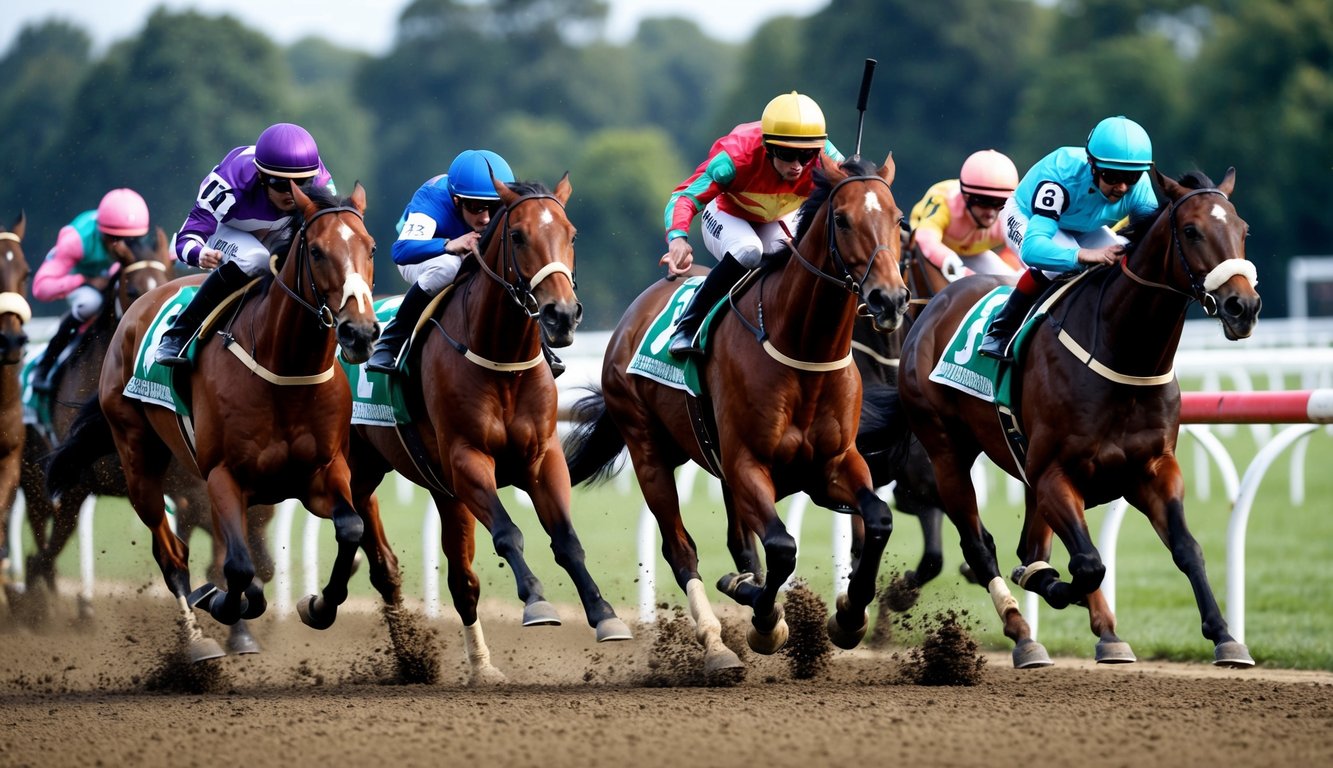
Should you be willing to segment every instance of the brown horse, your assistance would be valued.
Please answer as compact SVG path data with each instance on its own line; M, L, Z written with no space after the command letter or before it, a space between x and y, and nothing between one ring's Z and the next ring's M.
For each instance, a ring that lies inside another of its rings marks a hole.
M717 429L729 546L744 573L723 576L718 589L754 611L748 642L756 652L774 653L785 643L789 631L775 596L795 567L796 545L775 511L776 500L803 491L824 506L853 510L866 521L865 547L854 564L849 587L827 625L831 639L842 648L854 648L864 634L879 562L892 527L888 506L874 494L869 469L855 445L862 393L860 377L851 363L851 338L859 310L872 316L878 328L889 333L900 325L909 299L899 271L901 213L890 190L894 169L891 156L881 169L859 157L816 174L816 190L802 208L797 238L785 260L758 276L713 328L712 354L702 371ZM724 644L698 572L697 552L681 518L673 471L687 460L710 466L695 434L685 392L626 371L637 348L676 288L664 280L651 286L630 306L611 339L604 361L601 389L576 405L576 426L565 446L574 482L604 475L627 445L641 488L663 534L663 552L679 585L686 594L709 675L742 665ZM764 548L765 574L748 542L757 534Z
M358 505L374 504L372 494L388 470L394 470L431 492L441 518L450 592L463 623L465 645L473 683L504 680L503 674L491 664L477 613L480 585L471 565L475 550L474 517L489 530L497 553L511 565L524 606L524 625L559 623L559 616L545 598L543 586L523 558L523 536L501 503L496 489L510 484L527 492L552 544L556 561L569 572L598 641L630 639L631 633L604 598L586 568L584 553L570 517L571 485L557 433L557 389L541 351L543 335L555 347L569 346L582 313L573 285L575 230L563 209L573 189L565 176L552 193L538 183L494 184L503 204L479 243L480 258L471 259L446 302L431 314L413 378L420 406L413 424L403 426L424 449L426 466L419 466L395 427L355 426L351 457L354 499Z
M303 622L318 629L331 626L346 595L357 546L364 543L370 556L372 582L391 606L398 606L398 570L377 518L363 520L351 503L350 474L345 457L350 431L351 400L347 382L334 358L337 351L350 362L364 362L379 331L371 300L374 243L364 227L365 192L358 183L351 196L339 202L320 190L308 195L294 184L295 230L285 260L275 262L273 277L255 281L219 332L205 337L192 371L176 377L190 410L190 429L183 429L177 413L124 396L139 346L158 311L189 277L146 293L129 309L116 331L103 368L98 399L85 407L66 441L56 450L49 468L49 485L57 494L69 488L80 466L113 449L120 454L131 504L152 534L154 555L184 617L191 657L197 660L221 654L215 643L203 636L190 609L195 604L226 625L261 615L267 606L245 538L247 507L296 497L314 514L333 521L338 548L330 579L321 596L306 596L297 607ZM208 584L191 594L187 545L172 533L163 506L164 476L173 457L196 470L207 484L215 530L225 544L225 590Z
M1215 644L1215 664L1252 666L1248 650L1230 635L1206 576L1202 550L1185 523L1182 479L1175 455L1181 394L1171 368L1189 306L1197 300L1209 315L1218 316L1228 340L1251 335L1262 303L1254 287L1255 267L1243 257L1247 226L1228 199L1234 185L1234 169L1230 168L1218 187L1201 174L1187 174L1178 183L1153 171L1166 202L1155 216L1131 227L1129 247L1119 264L1095 270L1073 285L1031 334L1017 371L1022 382L1015 406L1028 449L1021 468L1015 461L993 405L928 379L967 310L1003 280L983 275L956 282L929 303L909 334L903 353L900 388L913 430L930 453L947 513L958 529L965 558L989 592L1014 646L1015 667L1050 665L1045 649L1036 642L998 570L994 541L981 522L969 470L981 452L1013 476L1027 479L1026 510L1013 580L1059 609L1073 603L1087 605L1099 662L1134 661L1131 648L1117 637L1115 618L1099 588L1106 570L1089 534L1083 510L1123 496L1145 514L1191 584L1202 619L1203 635ZM1070 553L1068 583L1048 564L1054 531Z
M158 228L154 239L137 239L113 251L120 265L104 291L102 309L71 346L56 372L56 381L50 396L50 424L29 424L25 446L22 482L35 549L27 561L29 585L39 587L28 592L28 616L38 618L47 614L46 593L55 593L55 562L76 529L80 510L87 496L126 496L127 488L118 457L112 454L91 463L78 484L66 490L57 505L47 497L42 462L69 432L79 407L97 394L102 367L115 330L126 310L141 296L172 279L175 261L164 230ZM177 536L188 543L195 529L211 533L211 511L206 486L193 470L173 460L164 479L164 489L174 503ZM258 578L270 581L275 568L265 540L265 530L274 513L271 506L254 507L246 518L249 544L256 557ZM258 652L259 646L242 620L231 627L226 648L233 654ZM208 577L212 581L221 581L225 547L216 539ZM79 595L79 618L91 619L93 611L87 595Z
M26 216L22 212L9 230L0 227L0 513L0 581L8 577L9 545L7 541L10 514L16 498L25 439L20 378L25 346L28 340L25 325L31 318L31 310L25 297L30 269L25 257L21 243L26 230Z

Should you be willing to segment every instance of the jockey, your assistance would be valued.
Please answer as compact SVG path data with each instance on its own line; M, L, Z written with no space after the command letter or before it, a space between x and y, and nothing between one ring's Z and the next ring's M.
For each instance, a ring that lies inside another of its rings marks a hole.
M85 322L97 316L103 305L103 292L119 268L119 258L127 261L132 258L126 241L141 237L149 231L149 210L139 193L127 188L119 188L106 192L96 209L81 213L59 231L56 245L50 250L33 278L32 290L34 298L43 301L67 300L70 308L35 365L31 379L34 390L50 391L50 375L58 358Z
M1084 147L1070 146L1057 149L1042 159L1027 172L1001 213L1007 241L1028 268L1019 279L1006 304L996 314L979 352L991 358L1006 359L1006 347L1034 302L1056 275L1094 265L1115 263L1123 253L1122 241L1108 227L1127 216L1151 214L1158 209L1158 199L1147 171L1153 167L1151 139L1138 123L1123 116L1107 117L1093 128Z
M968 274L1014 274L1018 271L994 251L1006 245L999 213L1018 185L1018 173L1012 161L1002 153L989 149L973 153L965 160L958 178L937 182L911 210L910 220L915 242L924 257L938 268L951 282Z
M201 182L193 208L181 228L173 237L173 248L178 259L188 265L213 270L185 309L177 316L157 348L154 362L170 366L188 364L183 350L213 308L256 277L269 270L270 254L283 244L295 206L290 184L323 186L334 192L333 180L321 160L314 138L302 127L288 123L277 123L263 130L254 146L237 147L228 153Z
M446 173L431 178L414 193L398 223L399 237L392 245L392 257L404 279L411 283L392 321L386 326L366 366L368 370L397 376L399 358L427 306L455 280L466 256L477 253L480 237L501 205L491 177L506 184L515 183L515 177L507 161L494 151L469 149L457 154ZM555 377L565 370L563 363L551 353L543 340L542 346Z
M697 289L680 319L668 349L674 357L703 354L694 339L705 316L748 270L758 267L764 254L775 251L784 241L783 223L791 224L798 209L813 191L813 169L825 162L821 154L838 163L844 158L827 137L824 115L816 103L810 98L794 91L774 97L766 106L759 121L741 124L714 142L707 159L671 193L664 211L668 250L660 259L671 275L684 275L693 263L693 249L687 238L692 219L702 210L704 244L719 262Z

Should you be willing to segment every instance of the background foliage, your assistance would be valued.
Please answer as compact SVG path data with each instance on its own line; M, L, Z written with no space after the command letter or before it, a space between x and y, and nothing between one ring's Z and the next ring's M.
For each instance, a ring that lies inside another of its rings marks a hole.
M744 44L721 44L691 20L647 21L625 46L607 43L601 32L608 6L599 0L417 0L400 15L395 46L382 56L368 56L312 38L284 48L230 17L159 9L138 33L95 58L88 32L64 21L28 26L0 57L0 180L0 222L28 212L29 258L40 261L61 226L117 185L142 191L157 221L171 231L183 220L200 178L232 147L250 142L270 122L291 120L310 127L342 188L359 179L370 189L370 231L385 243L413 190L464 148L486 146L505 154L520 176L552 184L568 170L575 188L570 214L579 229L579 284L589 328L609 328L641 288L661 274L662 210L668 192L699 163L712 140L735 124L756 118L769 97L796 88L823 105L834 142L848 154L855 148L855 99L864 57L880 61L864 129L863 154L879 162L891 150L899 167L895 188L901 206L909 207L933 181L954 176L965 154L986 146L1006 151L1024 169L1056 146L1081 143L1098 118L1122 113L1141 121L1154 137L1160 166L1170 174L1197 167L1218 178L1230 164L1239 169L1236 203L1253 228L1248 250L1259 269L1268 315L1285 313L1285 263L1291 256L1327 252L1329 229L1320 194L1333 178L1333 13L1323 0L1060 0L1038 3L1031 0L834 0L809 18L774 18ZM402 284L383 247L377 290L399 292Z

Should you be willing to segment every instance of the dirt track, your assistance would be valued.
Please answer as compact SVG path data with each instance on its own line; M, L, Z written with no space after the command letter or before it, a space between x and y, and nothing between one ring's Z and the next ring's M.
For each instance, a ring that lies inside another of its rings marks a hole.
M244 766L354 765L711 766L924 765L1039 765L1132 766L1222 764L1230 766L1327 765L1333 762L1333 674L1276 670L1231 671L1203 665L1140 664L1098 668L1088 662L1061 660L1054 669L1013 671L1005 655L988 656L977 686L929 687L905 682L908 650L836 652L814 679L794 679L787 658L747 656L748 676L737 688L688 687L697 653L641 627L634 642L597 646L580 616L567 613L565 626L521 629L512 606L488 603L482 617L495 663L510 681L493 690L468 688L457 619L445 618L428 624L442 660L440 680L432 685L397 685L386 627L373 610L346 611L326 633L308 629L294 619L263 618L255 625L265 653L219 661L212 689L205 693L154 692L174 625L172 606L152 587L143 595L101 601L94 629L74 629L61 620L40 632L17 628L0 608L0 766L218 765L226 760Z

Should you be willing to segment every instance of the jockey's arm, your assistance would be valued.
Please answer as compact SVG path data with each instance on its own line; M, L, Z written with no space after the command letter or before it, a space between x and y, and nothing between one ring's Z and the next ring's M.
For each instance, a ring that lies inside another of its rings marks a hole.
M84 276L73 271L81 261L84 255L81 236L72 227L66 226L61 229L55 246L48 254L34 275L32 283L32 293L34 298L40 301L53 301L63 298L76 288L88 282Z

